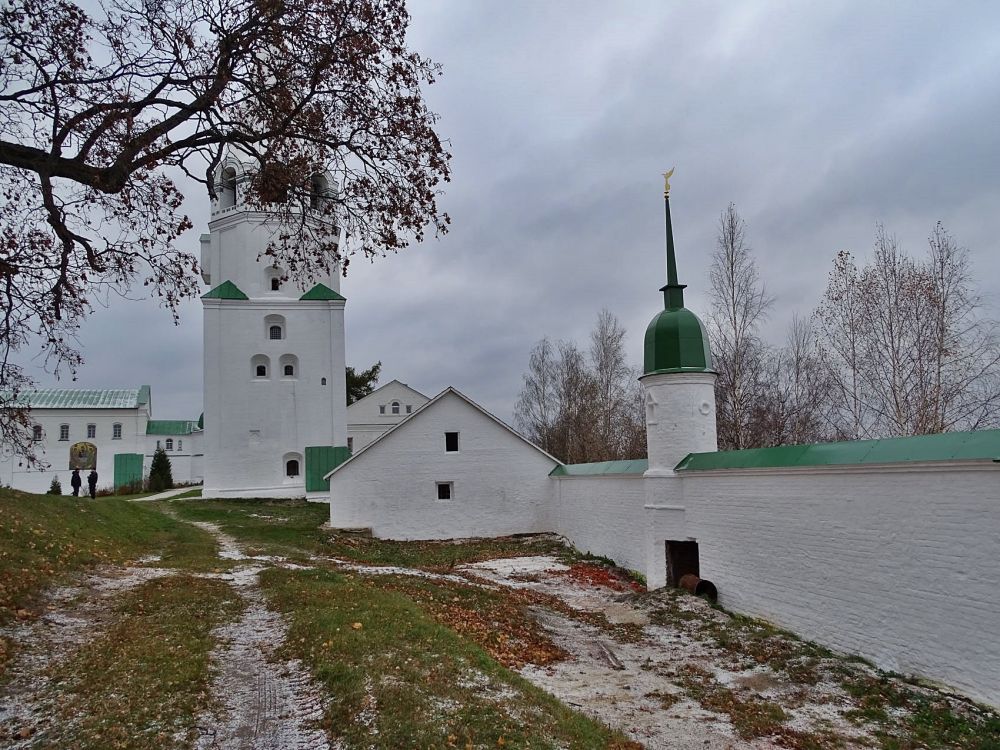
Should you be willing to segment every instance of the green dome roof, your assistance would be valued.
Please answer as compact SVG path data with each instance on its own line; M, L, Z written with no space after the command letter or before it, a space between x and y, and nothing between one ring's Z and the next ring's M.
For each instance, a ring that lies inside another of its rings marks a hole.
M694 313L684 307L683 292L685 286L678 283L668 194L669 184L665 183L664 195L667 249L667 284L660 289L664 294L664 310L654 317L647 328L644 341L644 374L683 372L711 372L712 360L707 331L702 323ZM669 179L672 170L664 176Z
M644 374L652 374L668 372L711 371L711 356L708 335L703 324L695 314L685 307L661 310L652 320L646 330L644 342Z

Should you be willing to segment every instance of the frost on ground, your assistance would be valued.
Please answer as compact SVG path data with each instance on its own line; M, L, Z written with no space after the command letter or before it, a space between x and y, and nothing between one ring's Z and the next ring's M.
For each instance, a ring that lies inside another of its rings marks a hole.
M105 568L80 578L78 583L50 590L42 604L42 614L34 620L12 623L0 630L0 634L14 642L17 656L5 669L6 682L0 690L0 737L11 738L11 749L28 747L44 736L54 715L53 704L57 695L49 675L51 666L63 660L101 632L109 614L111 601L116 595L173 572L163 568Z
M773 747L776 740L785 746L796 747L835 738L835 744L871 746L873 738L844 715L854 706L840 683L796 679L788 673L735 658L691 623L721 624L730 617L687 595L670 603L677 617L663 617L666 600L590 583L567 575L569 568L549 556L488 561L464 566L461 570L501 585L553 595L577 612L602 614L608 623L633 625L627 637L617 637L587 621L536 606L532 612L558 646L570 655L566 660L544 666L527 665L520 670L524 677L569 705L620 730L650 748L698 748Z
M303 665L296 661L277 661L274 654L284 642L285 625L280 616L267 608L257 582L261 567L244 567L228 576L247 605L239 620L224 625L215 632L219 645L212 655L215 677L212 691L220 703L219 710L201 717L198 723L201 735L194 745L199 750L320 750L330 747L325 734L318 726L324 707L320 691L312 682Z

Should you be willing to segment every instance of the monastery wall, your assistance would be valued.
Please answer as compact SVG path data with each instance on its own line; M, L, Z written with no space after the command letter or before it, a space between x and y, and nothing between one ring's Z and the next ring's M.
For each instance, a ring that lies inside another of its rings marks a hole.
M642 474L613 476L568 476L552 478L552 500L550 505L548 529L563 536L580 551L613 559L620 566L645 574L646 564L643 537L645 491Z
M685 531L698 541L701 576L716 583L723 607L758 617L834 649L867 657L883 668L938 680L985 702L1000 706L1000 587L1000 464L951 462L916 466L836 467L681 472ZM618 561L632 568L631 556L622 555Z

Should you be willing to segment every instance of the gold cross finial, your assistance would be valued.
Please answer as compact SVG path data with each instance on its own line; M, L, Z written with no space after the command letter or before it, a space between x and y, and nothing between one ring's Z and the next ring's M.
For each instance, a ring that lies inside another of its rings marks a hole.
M669 195L670 187L669 181L674 172L674 166L668 172L662 173L664 178L664 195L665 197Z

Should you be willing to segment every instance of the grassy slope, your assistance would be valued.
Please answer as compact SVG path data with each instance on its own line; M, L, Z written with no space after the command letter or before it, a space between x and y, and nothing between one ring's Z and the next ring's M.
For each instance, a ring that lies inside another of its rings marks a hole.
M183 576L155 579L123 595L115 608L113 620L104 632L55 669L55 683L59 692L58 711L44 740L56 746L92 750L115 748L135 750L156 750L187 747L195 717L205 707L209 678L209 655L215 643L210 630L237 615L240 606L237 594L224 581Z
M114 498L95 500L35 495L4 489L0 493L0 623L7 621L21 608L30 607L37 593L69 572L100 563L121 563L150 554L161 554L169 566L195 568L218 564L214 539L205 532L166 516L151 507Z
M271 604L286 615L290 623L288 654L303 661L332 697L327 714L327 726L350 747L397 749L437 747L638 748L623 736L573 710L498 664L475 644L434 621L418 604L399 592L380 590L378 584L326 571L293 571L272 569L263 573L262 584Z

